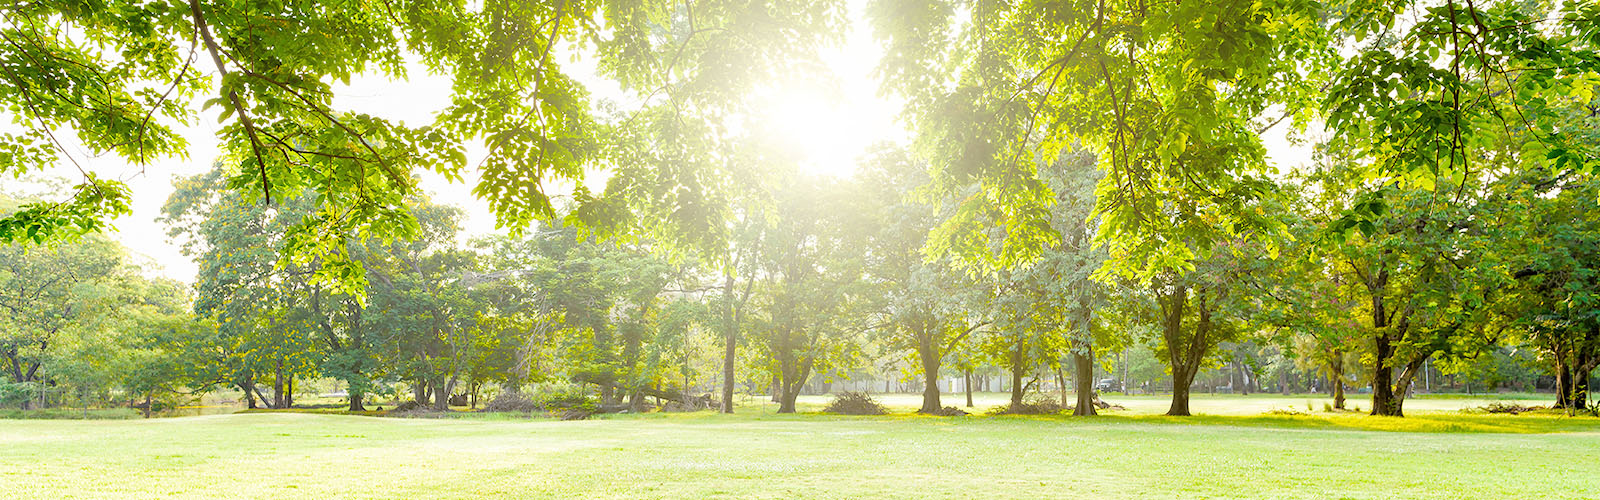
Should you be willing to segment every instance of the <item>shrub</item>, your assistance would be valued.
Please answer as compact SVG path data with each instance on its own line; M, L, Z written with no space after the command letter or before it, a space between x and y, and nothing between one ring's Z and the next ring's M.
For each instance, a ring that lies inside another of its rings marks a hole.
M529 398L535 407L542 410L553 410L575 408L593 408L596 404L586 388L575 384L540 384L530 393Z
M825 412L846 415L883 415L887 413L886 408L868 394L863 392L846 391L836 395L832 401L822 410Z
M1324 412L1328 412L1330 413L1335 411L1335 410L1331 403L1326 403L1326 401L1323 405L1323 410Z
M36 383L32 382L22 382L18 383L0 382L0 407L21 407L24 403L38 398L40 386Z
M1286 409L1274 409L1265 413L1271 415L1294 416L1300 416L1307 415L1307 413L1298 411L1291 408Z

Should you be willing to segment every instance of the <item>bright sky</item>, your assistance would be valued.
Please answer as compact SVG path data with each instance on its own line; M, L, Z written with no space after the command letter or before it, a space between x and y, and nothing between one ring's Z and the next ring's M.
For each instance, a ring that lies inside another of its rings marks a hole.
M909 135L898 119L899 101L879 97L872 72L881 54L865 18L866 0L850 0L852 26L841 46L824 51L824 59L835 75L837 86L800 85L765 90L772 97L766 117L777 121L776 127L803 156L800 163L818 172L845 177L855 170L855 162L876 142L904 142ZM204 173L219 154L215 113L203 113L195 125L181 130L190 143L188 158L166 159L142 169L131 166L114 155L93 156L80 148L72 153L88 170L126 182L133 191L132 214L114 221L114 235L153 273L192 283L198 268L166 234L167 228L156 220L176 178ZM417 66L408 81L396 82L379 77L356 78L349 86L336 91L335 108L366 113L415 125L431 122L433 114L448 104L450 82ZM460 206L466 210L465 237L493 233L494 221L485 204L469 194L477 179L472 165L484 156L481 150L468 152L469 167L463 183L453 184L427 174L422 185L435 202ZM594 68L580 63L564 68L588 84L594 97L622 102L635 102L607 80L594 76ZM1306 156L1283 141L1279 130L1267 139L1270 151L1301 159ZM81 178L71 165L63 165L46 174L73 179Z

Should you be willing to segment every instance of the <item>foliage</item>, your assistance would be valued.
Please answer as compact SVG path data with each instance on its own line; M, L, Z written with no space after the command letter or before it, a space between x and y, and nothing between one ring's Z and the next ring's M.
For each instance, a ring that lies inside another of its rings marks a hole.
M217 120L229 170L225 185L235 197L267 205L300 198L310 209L283 233L284 260L311 267L316 280L339 293L361 295L365 283L360 266L345 250L356 238L412 238L420 228L408 209L423 171L460 181L465 175L467 144L482 143L488 147L473 193L488 201L502 227L526 228L536 219L554 219L549 182L572 181L574 198L584 207L573 220L594 226L627 225L617 209L627 200L660 208L650 213L696 230L718 214L694 211L721 186L664 199L643 193L674 192L707 170L678 153L654 162L635 162L636 143L623 138L689 122L719 125L718 113L736 108L746 90L783 69L797 67L842 24L840 2L626 2L586 1L453 3L424 0L389 4L191 0L187 2L30 2L7 10L3 27L7 40L0 57L10 62L0 89L17 132L0 136L0 173L20 175L72 157L67 129L91 155L113 153L140 167L188 150L175 128L201 118ZM129 194L121 183L87 174L71 200L35 203L0 220L0 241L40 240L67 230L90 231L128 210ZM399 80L418 70L442 75L452 82L448 107L420 126L337 107L338 86L362 76ZM618 117L592 102L588 89L560 61L577 56L590 60L599 73L645 102L646 119ZM613 170L603 194L583 183L586 169ZM669 144L683 133L663 133L659 140Z

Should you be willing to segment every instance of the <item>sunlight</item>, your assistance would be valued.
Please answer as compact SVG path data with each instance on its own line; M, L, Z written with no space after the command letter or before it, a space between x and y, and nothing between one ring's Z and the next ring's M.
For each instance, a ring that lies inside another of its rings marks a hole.
M870 128L870 121L845 106L840 92L828 92L813 86L797 86L776 91L771 97L763 98L765 111L756 117L755 128L761 133L769 135L779 147L792 152L801 166L811 172L838 177L846 177L854 172L856 160L879 134Z

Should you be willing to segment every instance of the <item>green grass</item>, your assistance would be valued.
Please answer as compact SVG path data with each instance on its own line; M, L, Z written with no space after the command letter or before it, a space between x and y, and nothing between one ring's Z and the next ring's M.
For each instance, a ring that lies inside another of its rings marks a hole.
M139 410L128 408L87 409L63 409L24 410L14 409L0 409L0 420L7 419L83 420L124 419L141 418Z
M1120 498L1597 498L1600 488L1600 419L1533 415L1469 415L1448 408L1418 409L1405 419L1347 415L1277 416L1217 413L1182 419L1153 415L1135 403L1128 412L1092 419L1061 417L929 417L901 414L879 417L771 414L769 406L754 400L736 416L709 413L617 415L577 423L479 414L453 419L401 419L302 413L262 413L119 421L0 420L0 497L11 498L647 498L1057 498L1070 496ZM1304 398L1198 397L1196 407L1266 407ZM899 410L903 397L884 396Z

